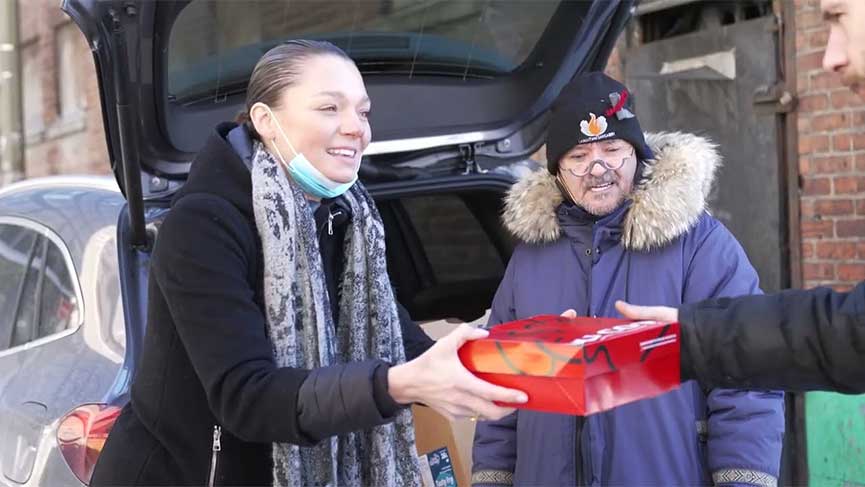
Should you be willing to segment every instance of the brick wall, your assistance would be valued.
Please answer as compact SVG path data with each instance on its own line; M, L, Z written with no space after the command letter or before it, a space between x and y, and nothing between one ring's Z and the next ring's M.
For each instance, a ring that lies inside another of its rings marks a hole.
M840 84L836 75L823 72L821 63L828 32L823 23L818 0L796 0L796 41L797 89L800 102L798 112L799 152L799 166L801 178L801 217L803 276L804 286L828 285L844 289L865 278L865 156L865 103Z
M22 93L25 122L25 177L33 177L60 174L110 174L93 58L83 34L58 7L58 2L51 0L19 0L19 6L22 66Z

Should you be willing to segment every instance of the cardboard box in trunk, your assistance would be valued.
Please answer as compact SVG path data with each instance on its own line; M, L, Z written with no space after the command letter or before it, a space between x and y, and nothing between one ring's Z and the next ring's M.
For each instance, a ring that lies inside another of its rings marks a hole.
M417 449L421 460L421 468L424 487L470 487L471 467L471 448L474 431L474 423L468 420L460 420L451 422L428 407L416 405L411 408L414 416Z
M470 487L472 459L471 454L475 428L475 423L467 419L450 421L428 407L416 405L412 407L414 418L417 450L420 457L424 487L444 487L449 486ZM432 339L439 339L460 325L459 321L442 320L420 324L422 328ZM469 324L474 326L487 323L488 314Z

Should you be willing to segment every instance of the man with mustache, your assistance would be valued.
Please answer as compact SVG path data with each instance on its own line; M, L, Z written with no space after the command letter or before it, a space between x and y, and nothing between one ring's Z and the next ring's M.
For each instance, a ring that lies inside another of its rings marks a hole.
M631 92L602 73L588 73L567 84L553 105L546 143L548 166L515 184L506 199L505 224L519 241L492 305L491 325L540 314L558 314L568 308L583 316L613 317L617 298L674 305L714 297L759 293L758 277L739 244L727 229L705 211L705 201L720 159L714 145L701 137L680 133L644 135L633 112ZM478 423L473 453L473 484L478 485L684 485L724 484L776 485L784 430L783 393L770 391L704 390L693 382L662 396L584 418L522 410L500 420Z
M631 318L681 322L682 342L682 380L696 379L706 387L770 387L788 390L828 390L849 393L865 393L865 282L860 282L850 293L844 293L825 288L786 291L773 295L714 300L675 308L633 306L623 302L616 305L623 315ZM840 75L842 83L865 100L865 0L822 0L821 8L830 30L823 61L824 69Z

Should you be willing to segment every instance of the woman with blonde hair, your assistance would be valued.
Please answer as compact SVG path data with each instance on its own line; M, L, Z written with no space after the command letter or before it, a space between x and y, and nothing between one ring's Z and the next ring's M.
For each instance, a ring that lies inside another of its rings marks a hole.
M293 41L274 47L261 58L251 76L242 124L220 124L195 159L187 182L177 195L159 233L151 263L147 336L127 405L116 422L94 472L92 485L416 485L420 483L409 404L421 402L450 417L502 418L512 410L496 406L493 401L522 402L526 395L481 381L461 366L456 351L466 341L486 336L486 332L463 326L434 345L397 305L387 274L383 224L372 199L357 179L361 156L371 137L368 119L370 104L361 75L349 56L327 42Z

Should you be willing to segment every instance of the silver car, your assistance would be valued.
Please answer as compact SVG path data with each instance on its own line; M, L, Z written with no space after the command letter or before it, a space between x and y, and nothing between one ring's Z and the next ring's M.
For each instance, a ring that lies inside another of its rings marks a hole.
M0 485L74 485L80 482L74 472L83 472L95 459L94 451L109 429L104 425L118 410L103 404L119 394L113 388L124 358L125 330L119 280L116 225L125 201L113 178L45 178L12 185L0 190L0 440Z

